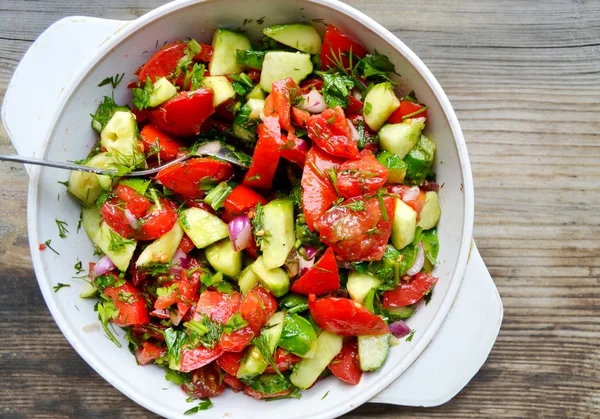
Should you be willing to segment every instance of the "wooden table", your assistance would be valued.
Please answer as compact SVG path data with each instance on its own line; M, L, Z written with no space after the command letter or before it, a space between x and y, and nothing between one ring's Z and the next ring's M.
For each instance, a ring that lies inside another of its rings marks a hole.
M475 239L504 300L505 316L502 331L487 362L464 391L443 407L426 409L366 404L347 417L562 417L600 416L600 1L486 1L482 0L417 2L386 0L354 0L350 3L394 32L423 59L444 87L462 123L471 156L476 192ZM22 166L2 163L0 169L3 184L0 190L0 333L0 417L147 417L151 415L115 390L85 364L64 339L47 310L34 277L27 244L26 209L27 176ZM0 98L4 93L12 73L31 42L54 21L72 14L131 20L164 2L157 0L53 1L0 0ZM0 154L13 152L5 131L0 127ZM37 89L43 89L44 68L40 68L40 78L32 81L32 101Z

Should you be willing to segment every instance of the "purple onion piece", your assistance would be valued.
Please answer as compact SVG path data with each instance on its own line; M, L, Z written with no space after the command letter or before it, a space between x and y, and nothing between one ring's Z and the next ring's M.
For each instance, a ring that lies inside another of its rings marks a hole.
M418 247L418 251L417 256L412 266L406 271L406 275L413 276L420 272L423 267L425 259L424 252L424 250L421 242L419 242Z
M389 325L389 328L393 335L397 338L402 338L409 335L411 333L411 329L405 324L403 320L399 320Z
M94 267L94 277L97 277L105 274L110 271L114 270L116 267L115 265L112 261L108 256L105 256L99 260Z
M236 252L244 249L251 245L252 235L251 223L249 218L246 214L235 218L229 222L228 227L229 236L232 242L233 247Z

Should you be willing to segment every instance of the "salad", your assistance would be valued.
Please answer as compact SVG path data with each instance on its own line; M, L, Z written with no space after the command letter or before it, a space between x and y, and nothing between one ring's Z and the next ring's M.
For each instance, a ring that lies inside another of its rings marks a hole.
M222 28L215 30L211 45L182 40L163 46L139 68L131 85L132 103L126 106L106 95L92 117L92 128L100 134L97 143L81 163L93 167L118 169L115 177L72 171L66 188L82 205L80 222L102 259L89 265L88 283L80 296L99 300L95 307L107 337L120 347L116 326L121 327L138 364L164 368L167 379L179 385L192 398L203 399L221 394L227 387L258 399L295 397L329 374L351 385L359 384L363 372L375 371L384 364L390 347L411 339L414 333L405 323L420 300L428 300L438 279L431 275L439 248L436 227L441 213L433 169L436 143L422 132L427 122L427 106L419 103L414 93L397 98L391 76L396 70L387 57L369 50L330 24L323 39L312 25L301 23L266 27L263 38L253 43L244 33ZM193 155L200 145L216 140L237 157L244 169L217 158ZM166 168L152 178L123 178L129 171L163 165L189 152L193 157ZM117 86L124 74L105 79L99 84ZM206 399L195 410L211 406Z

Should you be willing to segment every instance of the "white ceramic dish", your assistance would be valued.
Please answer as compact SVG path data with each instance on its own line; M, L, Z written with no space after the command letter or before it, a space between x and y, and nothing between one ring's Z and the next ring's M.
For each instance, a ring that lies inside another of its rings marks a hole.
M411 318L409 323L417 332L411 343L403 342L392 350L381 371L364 375L359 386L348 386L336 380L324 380L303 395L301 400L287 400L267 404L229 392L214 400L215 406L203 414L207 417L298 417L325 418L338 416L371 399L398 378L421 354L436 334L454 302L465 272L472 235L473 213L473 188L468 156L460 127L448 99L434 77L414 53L388 31L363 14L340 2L329 0L293 0L284 2L229 0L185 1L168 4L128 23L109 21L103 25L113 25L115 32L101 43L95 54L68 77L57 72L56 77L69 81L61 91L55 113L48 122L49 131L39 133L45 140L43 147L35 153L56 160L75 160L86 154L96 138L89 125L89 114L94 111L101 96L110 93L110 87L98 88L97 83L107 76L125 72L127 77L115 92L117 102L129 101L126 83L135 69L162 43L191 36L207 42L216 26L239 27L246 18L256 19L265 16L264 25L302 20L322 19L352 34L370 49L388 55L400 74L399 91L414 89L422 102L430 105L428 131L438 142L436 168L439 183L444 184L439 197L444 211L439 227L441 250L435 273L440 279L430 304ZM162 416L179 418L189 406L178 387L164 381L162 369L138 367L126 348L119 349L104 337L93 309L93 302L77 298L81 285L77 283L54 294L52 286L74 275L73 266L78 259L86 263L91 260L92 246L83 232L75 235L79 206L67 197L62 186L56 182L67 179L65 172L37 167L30 170L30 187L28 213L29 237L34 266L43 295L59 327L76 350L104 378L133 400ZM29 100L25 98L15 98L3 112L4 121L14 112L31 111ZM55 218L67 221L71 232L65 241L57 237ZM61 255L38 250L39 244L49 239ZM7 127L11 137L21 130L36 132L24 124ZM94 21L84 20L85 30L94 35ZM253 24L246 27L250 35L259 33L260 26ZM90 42L81 42L81 49L90 49Z

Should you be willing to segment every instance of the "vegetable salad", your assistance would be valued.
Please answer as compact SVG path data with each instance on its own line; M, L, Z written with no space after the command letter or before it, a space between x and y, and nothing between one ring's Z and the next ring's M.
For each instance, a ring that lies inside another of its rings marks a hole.
M428 107L420 103L413 92L398 98L391 77L396 69L387 57L370 51L351 37L329 24L323 39L312 25L303 23L266 27L262 39L252 42L245 34L222 28L214 32L211 46L191 39L164 45L135 72L137 79L129 84L133 102L120 105L107 95L92 116L92 128L99 133L99 140L82 164L118 170L116 177L72 171L66 188L82 204L81 223L102 259L90 265L88 283L80 296L99 299L95 307L107 337L120 347L116 326L121 327L138 364L164 368L167 379L179 385L191 398L204 400L190 411L210 408L209 398L223 393L227 387L258 399L295 397L329 374L350 385L358 385L364 372L377 370L384 364L390 347L412 338L414 331L403 322L415 312L415 304L430 297L438 278L431 275L439 249L436 228L441 212L432 165L437 144L424 133ZM123 178L131 170L160 166L211 141L218 141L239 159L244 169L214 157L196 156L161 170L154 178ZM99 83L116 88L125 76L121 73Z

